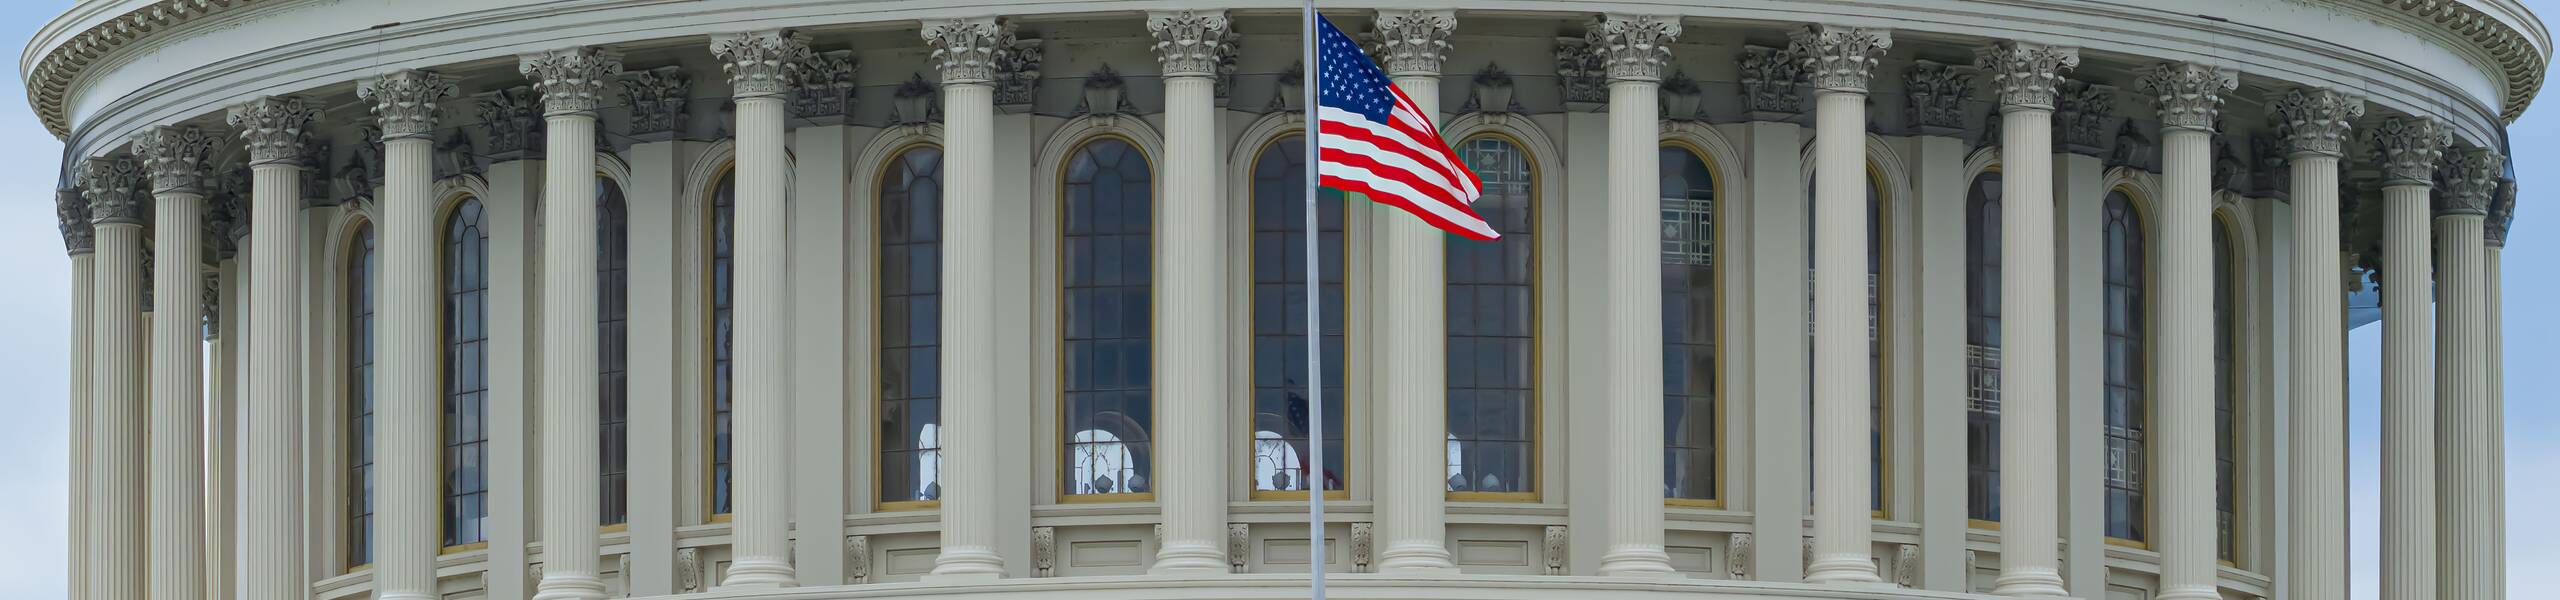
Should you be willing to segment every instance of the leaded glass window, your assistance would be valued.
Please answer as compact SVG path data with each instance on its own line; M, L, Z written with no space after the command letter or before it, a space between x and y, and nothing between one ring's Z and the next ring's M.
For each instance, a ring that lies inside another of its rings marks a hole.
M939 438L942 373L940 358L942 190L941 149L929 145L906 149L891 160L878 184L879 270L879 416L880 422L879 495L882 503L939 501L941 492L938 477L942 463Z
M709 513L716 515L729 514L732 507L732 456L734 301L735 271L735 172L724 171L712 189L708 223L709 272L707 277L709 314L709 428Z
M1450 236L1445 241L1446 408L1452 460L1448 491L1466 493L1527 494L1535 491L1535 364L1537 308L1534 298L1536 233L1533 216L1537 175L1525 150L1507 138L1480 135L1460 145L1461 160L1481 179L1483 196L1471 206L1503 237L1497 241L1481 242Z
M452 210L445 226L444 270L444 398L442 424L444 443L444 476L443 545L449 547L485 542L488 511L487 445L487 358L488 340L486 298L488 292L487 261L488 242L480 202L468 197Z
M2000 520L2000 372L2002 277L2001 265L2002 239L2001 211L2002 177L1999 171L1986 171L1975 178L1969 190L1967 208L1967 392L1968 518L1992 523Z
M2237 391L2234 367L2237 316L2234 271L2237 267L2229 230L2217 219L2214 224L2212 237L2214 345L2215 455L2216 462L2217 558L2224 561L2237 560L2236 514L2237 434L2234 412Z
M1064 412L1066 495L1142 494L1152 492L1151 434L1152 430L1152 172L1146 156L1124 139L1107 137L1087 142L1071 154L1064 168L1062 235Z
M622 189L613 179L597 177L596 212L598 330L599 470L599 521L606 526L628 522L628 348L629 330L628 307L627 215Z
M2147 505L2148 462L2147 435L2149 385L2147 307L2148 284L2145 227L2130 198L2121 191L2109 193L2103 208L2103 245L2105 392L2103 412L2106 449L2104 477L2106 533L2111 537L2133 541L2147 541Z
M1253 403L1252 428L1254 435L1252 479L1255 492L1306 492L1317 477L1308 473L1309 431L1306 298L1304 138L1293 136L1268 145L1256 159L1253 174ZM1345 455L1343 225L1344 195L1338 190L1320 189L1317 205L1321 308L1325 462L1320 475L1325 490L1343 490Z
M1716 352L1720 330L1714 254L1716 240L1714 222L1717 183L1703 156L1683 146L1662 146L1658 151L1659 195L1661 226L1661 331L1663 347L1664 471L1664 497L1697 501L1719 501L1719 363Z
M375 381L374 360L376 349L375 326L375 274L378 270L374 233L369 224L359 224L352 237L352 254L346 268L345 296L349 317L347 328L348 379L346 386L349 420L345 447L349 467L347 508L349 516L347 564L352 565L370 564L373 559L373 484Z

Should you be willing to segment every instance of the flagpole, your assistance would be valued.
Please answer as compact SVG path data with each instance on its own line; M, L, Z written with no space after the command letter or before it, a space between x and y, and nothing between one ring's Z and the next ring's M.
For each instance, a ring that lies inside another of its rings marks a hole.
M1306 487L1309 501L1308 522L1310 529L1310 600L1326 600L1325 518L1324 513L1326 485L1324 392L1321 353L1322 332L1321 283L1318 208L1321 135L1318 123L1320 62L1317 49L1318 29L1314 0L1304 0L1302 16L1302 91L1306 96L1302 103L1306 153L1303 213L1307 319L1305 326L1308 374L1309 422L1308 433L1309 461L1305 472L1314 477L1302 477L1302 487Z

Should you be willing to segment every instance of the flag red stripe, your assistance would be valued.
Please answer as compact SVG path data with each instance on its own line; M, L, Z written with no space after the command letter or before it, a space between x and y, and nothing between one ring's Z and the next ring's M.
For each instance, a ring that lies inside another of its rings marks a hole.
M1372 201L1393 206L1415 215L1436 228L1471 240L1490 241L1498 238L1485 236L1457 223L1441 218L1427 210L1418 208L1397 195L1376 193L1367 183L1339 177L1327 176L1321 178L1321 184L1326 187L1368 196ZM1469 216L1473 217L1472 211L1468 211Z
M1322 122L1321 130L1325 135L1327 149L1338 149L1370 159L1374 162L1394 162L1402 164L1380 166L1379 168L1410 172L1415 176L1417 187L1424 183L1444 191L1453 199L1467 195L1454 175L1437 167L1438 160L1422 155L1404 141L1380 137L1372 130L1328 119ZM1387 161L1370 155L1386 154L1403 160Z

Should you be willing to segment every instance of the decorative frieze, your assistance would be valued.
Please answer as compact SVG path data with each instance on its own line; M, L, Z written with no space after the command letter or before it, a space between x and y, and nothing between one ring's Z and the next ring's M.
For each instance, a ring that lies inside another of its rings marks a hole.
M536 90L528 85L477 93L473 99L481 117L489 150L494 160L507 161L541 158L546 147L546 132L542 106L545 102Z
M130 141L131 151L150 178L152 193L202 195L209 166L207 162L218 140L217 136L192 126L161 126L145 129Z
M240 130L252 166L299 160L309 127L322 113L303 98L286 96L261 98L230 108L226 121L232 128Z
M623 70L621 54L612 50L593 47L575 47L521 55L519 59L519 72L531 81L533 89L541 95L544 116L584 114L591 115L610 100L615 81Z
M1791 32L1789 54L1798 59L1807 78L1817 90L1864 93L1869 89L1874 68L1880 59L1892 46L1890 30L1810 23Z
M1972 75L1959 67L1920 59L1904 75L1905 92L1909 98L1906 108L1908 120L1924 135L1953 136L1965 129L1965 107L1972 95Z
M2051 109L2057 101L2058 85L2064 72L2075 69L2080 61L2077 48L2011 41L2002 41L1976 50L1976 67L1991 76L1989 83L2001 105L2035 109Z
M808 37L802 34L781 30L765 30L753 32L714 35L710 49L720 61L732 84L732 96L739 99L778 96L788 93L799 72L812 55Z
M1054 527L1033 527L1032 536L1032 565L1033 577L1055 577L1056 555L1056 540Z
M88 202L79 188L57 189L56 198L58 228L63 238L67 255L77 255L91 253L95 250L94 226L90 216Z
M88 203L88 214L93 225L126 224L142 224L148 222L150 206L149 197L145 189L145 175L140 163L128 156L88 158L80 164L79 185Z
M2502 248L2506 242L2506 238L2512 224L2517 196L2517 182L2511 179L2499 181L2497 193L2489 206L2484 223L2484 242L2488 247Z
M856 101L854 90L860 63L851 50L836 50L813 54L800 71L798 88L793 92L793 112L798 117L822 124L841 124L852 114ZM663 75L645 83L663 89L672 83L674 96L681 98L685 87L681 72ZM682 131L682 117L678 116L673 122L651 123L656 131ZM634 96L634 133L640 128L639 98ZM681 100L676 100L675 110L680 116L682 109ZM675 78L672 82L665 79L669 75Z
M2139 87L2157 107L2162 128L2169 130L2185 130L2213 131L2217 121L2223 93L2236 89L2238 81L2236 71L2227 68L2194 63L2161 63L2142 72Z
M1014 46L1014 26L989 17L929 21L922 30L922 38L933 48L931 60L941 71L941 80L944 85L997 83L1005 52Z
M2490 204L2498 190L2499 176L2505 161L2496 151L2483 148L2468 148L2446 152L2439 168L2434 211L2435 216L2454 216L2459 215L2486 216Z
M459 92L452 79L433 72L417 70L401 70L391 74L359 82L358 96L371 104L384 140L393 140L429 137L435 128L438 117L438 102Z
M1453 10L1405 10L1381 9L1373 22L1375 43L1380 64L1390 77L1438 75L1450 43L1446 40L1454 29L1456 18Z
M2269 119L2276 136L2290 155L2343 156L2344 141L2355 120L2365 113L2365 102L2362 97L2329 89L2307 89L2297 88L2288 90L2271 99L2268 110Z
M2116 100L2114 87L2073 80L2062 80L2057 87L2053 125L2056 147L2071 153L2093 156L2098 155L2106 145L2110 133L2108 126L2115 116Z
M1801 97L1796 90L1802 79L1802 63L1786 49L1746 45L1742 50L1739 61L1739 81L1746 109L1754 114L1754 120L1778 120L1782 117L1801 113Z
M2438 163L2443 159L2445 147L2450 143L2450 136L2432 119L2391 117L2385 119L2364 133L2365 145L2373 149L2375 162L2381 166L2385 185L2432 185Z
M1147 14L1147 27L1154 37L1152 49L1161 62L1163 77L1213 77L1219 74L1221 61L1231 64L1234 59L1235 35L1224 12L1216 10L1179 10L1175 11L1152 11Z
M994 58L995 84L994 104L1001 110L1011 113L1019 113L1031 109L1042 74L1041 70L1045 56L1041 40L1017 38L998 50ZM1220 97L1225 95L1225 81L1233 68L1233 61L1229 60L1221 65L1226 71L1221 74Z
M1611 81L1659 81L1671 57L1670 44L1678 40L1683 30L1677 16L1609 14L1594 19L1586 29L1586 44L1601 60Z

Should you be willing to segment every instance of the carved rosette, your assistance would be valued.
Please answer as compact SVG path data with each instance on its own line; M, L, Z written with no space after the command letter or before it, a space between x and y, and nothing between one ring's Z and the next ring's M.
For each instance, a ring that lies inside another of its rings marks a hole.
M779 96L789 92L799 71L812 56L807 35L782 30L766 30L746 33L719 34L712 37L711 52L719 59L733 86L733 97L741 99Z
M1748 110L1761 113L1792 114L1801 112L1801 98L1796 92L1796 87L1802 79L1802 63L1784 49L1748 45L1743 48L1739 62L1739 80Z
M669 138L684 131L689 119L688 108L691 80L681 67L670 66L624 73L621 77L623 91L630 105L631 114L630 135L646 139Z
M2237 72L2231 69L2194 63L2162 63L2143 72L2140 81L2140 89L2151 98L2157 108L2162 127L2169 130L2192 130L2209 132L2214 131L2223 93L2237 88Z
M226 120L230 127L240 130L252 166L295 163L300 157L308 128L320 116L320 110L298 97L264 97L230 108Z
M89 206L80 189L58 189L56 199L58 228L63 238L67 254L74 255L93 253L95 246L94 230L89 212Z
M1446 39L1454 29L1456 18L1453 10L1399 10L1383 9L1378 11L1373 24L1375 41L1380 64L1390 77L1438 75L1450 43Z
M2445 147L2451 142L2448 134L2432 119L2395 117L2386 119L2364 133L2366 145L2374 149L2376 162L2382 166L2384 185L2432 185L2438 163L2443 159Z
M933 49L930 59L941 71L943 85L970 84L990 84L998 81L1002 57L1014 43L1014 26L1010 23L1000 22L990 17L935 21L927 24L922 31L922 37Z
M202 195L205 191L205 181L209 168L208 162L218 137L191 126L161 126L147 129L135 136L130 143L132 152L152 181L152 193Z
M1224 11L1209 10L1205 11L1181 10L1177 11L1155 11L1148 13L1147 27L1154 37L1153 49L1161 63L1163 77L1211 77L1218 74L1220 61L1228 57L1236 40Z
M93 225L126 224L144 224L149 218L149 204L142 165L129 156L87 158L80 165L79 184L88 203L88 214Z
M1610 14L1595 18L1586 30L1586 45L1589 51L1597 53L1606 66L1607 77L1612 81L1631 81L1652 82L1661 80L1665 67L1671 60L1670 44L1677 41L1683 30L1677 16Z
M2004 108L2052 109L2056 104L2058 85L2064 72L2076 69L2080 61L2077 48L2011 41L2004 41L1976 50L1976 66L1991 76L1990 84Z
M2291 89L2271 100L2268 112L2277 136L2295 157L2304 155L2338 157L2343 155L2343 142L2352 125L2352 121L2365 113L2364 98L2330 89Z
M802 118L832 122L839 122L851 114L854 104L855 77L859 70L859 61L849 49L813 54L800 71L798 88L793 93L793 112ZM679 87L671 93L679 99L684 92L681 71L669 74L678 79L671 83ZM653 84L663 88L668 82L662 76ZM680 123L664 129L681 129ZM639 100L634 97L635 107Z
M1910 121L1925 133L1937 135L1952 135L1964 129L1964 109L1972 94L1972 76L1957 67L1920 59L1904 75L1905 91L1909 98L1907 110Z
M1883 29L1814 24L1804 26L1790 33L1789 53L1800 61L1803 73L1818 90L1863 93L1868 90L1874 68L1880 59L1892 46L1890 31Z
M620 52L593 47L574 47L520 56L519 71L532 82L532 87L541 95L545 116L576 115L591 115L611 98L616 78L624 70Z
M2479 148L2472 148L2446 153L2440 167L2438 186L2438 193L2434 194L2436 216L2456 216L2460 215L2485 216L2499 186L2498 178L2505 160L2493 150Z
M417 70L402 70L384 76L363 81L358 88L359 97L371 103L384 140L429 138L435 128L438 115L437 101L458 94L458 89L451 78L432 72Z
M2490 203L2484 223L2484 245L2495 248L2503 248L2513 220L2517 193L2517 182L2510 180L2501 180L2495 196Z

